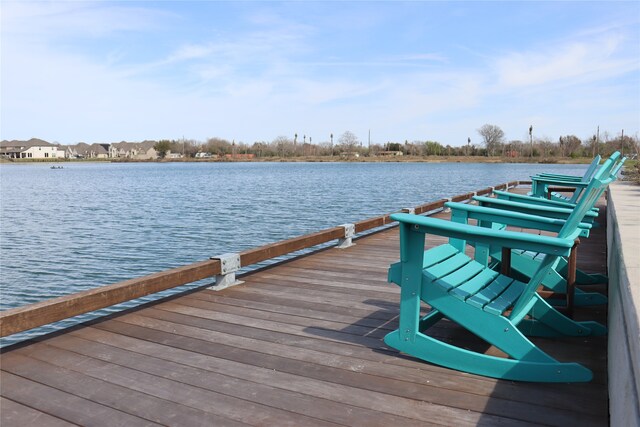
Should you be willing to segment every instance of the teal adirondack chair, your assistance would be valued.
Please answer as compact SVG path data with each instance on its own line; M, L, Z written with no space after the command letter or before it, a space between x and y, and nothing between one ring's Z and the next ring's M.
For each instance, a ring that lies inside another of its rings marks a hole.
M579 206L588 200L584 197L580 199L578 204L566 205L566 208L551 207L539 205L538 201L550 202L545 199L531 198L525 203L521 203L522 197L509 197L506 192L499 192L498 199L485 197L473 197L481 206L515 211L534 215L549 216L556 218L566 218ZM542 282L545 287L559 293L567 293L568 260L561 256L556 267ZM537 254L524 251L512 251L511 268L526 277L530 277L536 270L538 262ZM596 292L587 292L575 287L573 304L577 306L607 304L606 296ZM607 178L607 174L611 181L617 179L617 174L625 160L624 158L618 163L619 152L608 158L595 176L601 180ZM599 283L607 283L608 278L600 274L587 273L577 268L575 284L580 285L587 285ZM607 187L600 187L598 197L593 202L583 221L590 224L597 215L593 205ZM501 262L502 254L498 251L492 251L491 255L494 260ZM583 224L580 237L588 237L590 229ZM457 209L466 209L458 205ZM495 268L499 268L499 264L495 264Z
M532 176L532 190L529 195L536 197L545 198L548 196L552 200L571 203L575 204L584 188L586 188L595 170L593 161L584 176L578 181L573 178L557 178L541 175ZM569 188L573 189L573 194L569 197L563 195L559 193L553 192L549 194L549 187L553 185L560 187ZM609 159L619 157L620 153L616 151Z
M431 363L474 374L511 380L543 382L583 382L592 380L591 370L577 363L558 361L533 344L526 336L585 336L606 334L606 327L596 322L576 322L563 315L541 298L536 291L543 279L553 268L559 257L568 255L576 238L582 231L581 220L587 212L589 206L584 202L566 219L556 237L522 233L408 214L393 214L392 219L400 222L400 261L391 265L388 276L390 281L401 287L399 328L385 336L384 342L393 348ZM489 251L496 246L517 250L532 251L543 254L536 271L527 284L494 271L489 266ZM509 358L488 355L461 348L450 342L444 342L426 334L427 330L443 318L455 322L507 354ZM424 251L426 234L449 237L449 243ZM595 200L599 195L599 189L609 183L596 179L596 183L588 188L584 197ZM475 243L475 260L465 254L466 241ZM431 305L431 311L421 318L421 300ZM559 225L558 219L537 220ZM522 221L534 219L515 213Z
M493 193L498 199L507 200L543 206L570 209L575 208L576 204L565 200L554 200L528 195L513 193L506 191L495 190ZM614 165L611 173L617 178L617 175L626 160L626 156ZM619 158L620 154L616 152L609 158L615 160ZM597 207L592 210L597 213Z
M588 182L593 176L601 160L601 155L596 155L593 160L589 167L582 176L561 174L546 173L542 173L535 175L538 176L559 179L569 181L584 181Z

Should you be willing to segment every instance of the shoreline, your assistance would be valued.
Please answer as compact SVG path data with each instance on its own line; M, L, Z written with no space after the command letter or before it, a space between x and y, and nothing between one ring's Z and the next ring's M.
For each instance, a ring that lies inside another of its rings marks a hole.
M228 158L214 159L200 159L192 158L144 160L124 158L84 159L0 159L0 164L35 164L112 163L179 163L183 162L204 163L243 163L266 162L287 162L291 163L310 162L361 163L520 163L543 164L589 164L593 159L589 157L573 158L516 158L473 156L409 156L375 157L344 158L336 156L307 156L303 157L271 157L248 159L232 159Z

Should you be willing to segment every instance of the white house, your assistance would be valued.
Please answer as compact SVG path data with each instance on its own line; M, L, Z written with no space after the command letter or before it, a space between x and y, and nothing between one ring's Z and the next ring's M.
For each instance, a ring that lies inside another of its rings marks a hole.
M59 146L36 138L33 138L28 141L20 141L16 140L10 141L4 141L0 142L0 155L10 158L17 159L65 159L65 150Z

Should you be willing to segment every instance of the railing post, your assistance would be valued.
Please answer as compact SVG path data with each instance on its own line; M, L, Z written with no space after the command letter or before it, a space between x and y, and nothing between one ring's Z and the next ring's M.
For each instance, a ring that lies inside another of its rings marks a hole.
M443 212L446 213L450 213L451 211L451 209L447 207L446 208L446 203L443 209ZM448 201L445 203L452 202L452 198L450 197L446 199Z
M401 212L411 214L415 214L415 208L405 208L401 209Z
M339 239L336 248L341 249L345 249L355 245L352 240L355 235L355 224L351 223L343 224L339 226L344 228L344 237Z
M211 259L216 259L220 260L220 267L221 271L220 274L215 276L215 285L207 289L213 290L221 290L226 288L244 283L244 282L236 279L236 272L241 268L240 255L237 253L226 253L218 256L211 257Z

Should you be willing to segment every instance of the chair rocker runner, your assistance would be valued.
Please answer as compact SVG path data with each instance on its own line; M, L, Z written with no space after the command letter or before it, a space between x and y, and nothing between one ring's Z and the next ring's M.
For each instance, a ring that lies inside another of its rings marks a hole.
M384 340L387 345L426 361L454 369L486 376L511 380L545 382L583 382L592 380L591 370L577 363L558 361L536 346L526 336L585 336L606 334L606 327L596 322L576 322L561 314L538 295L536 291L543 279L555 266L559 257L568 255L576 237L581 233L580 222L589 206L585 203L573 211L562 227L557 237L535 235L466 224L407 214L393 214L392 219L400 222L400 262L390 265L389 280L401 286L399 329L388 334ZM531 279L525 283L489 269L489 250L497 246L545 254ZM488 355L461 348L453 344L440 341L426 334L427 330L443 317L455 322L507 354L509 358ZM449 237L449 243L424 251L426 234ZM590 187L584 196L590 199L598 197L598 190L608 182L597 180L596 184ZM475 260L468 257L465 253L466 241L475 243ZM421 300L431 305L431 311L421 319L420 308Z

